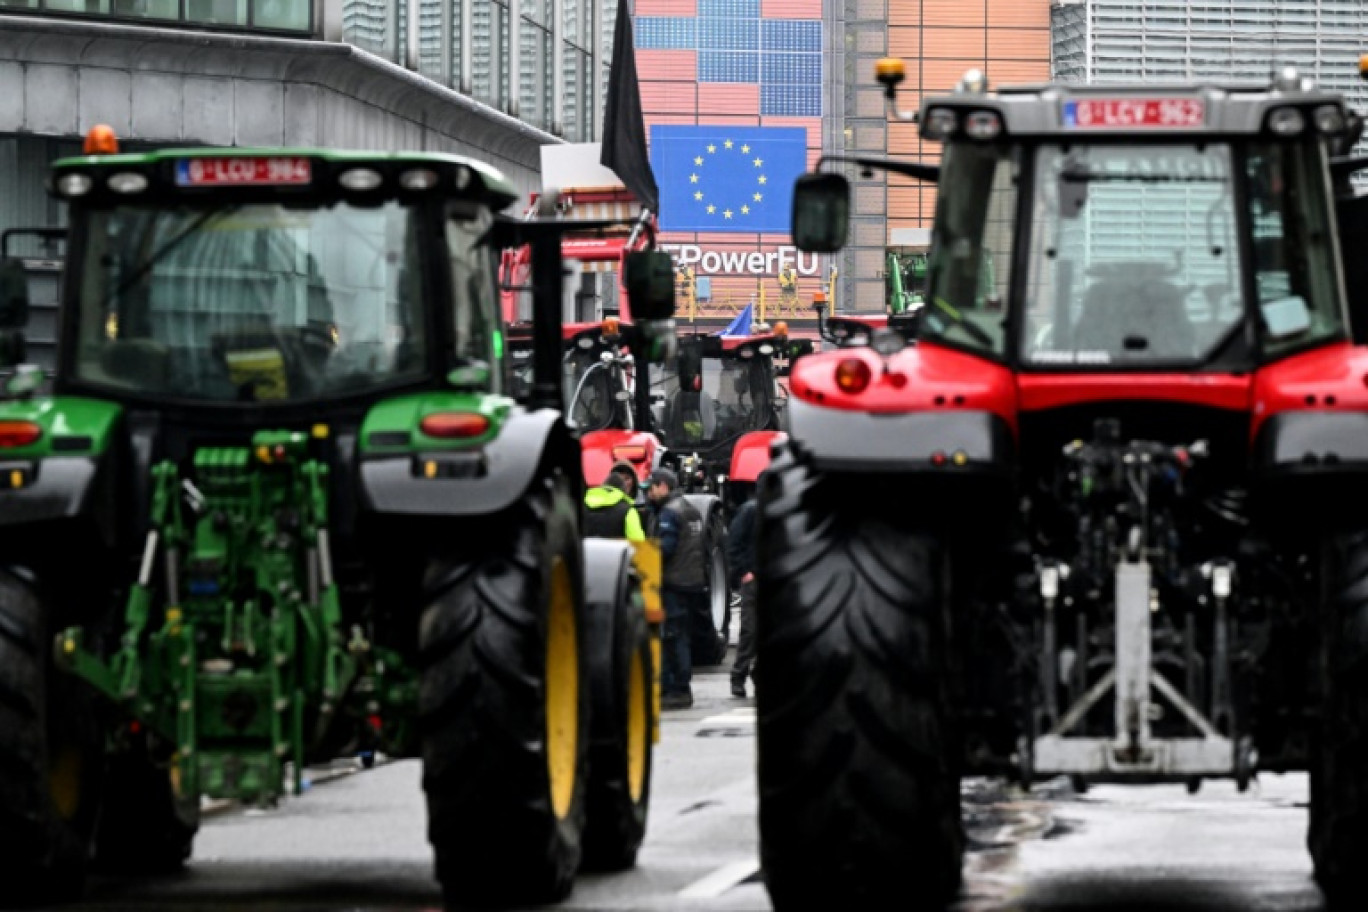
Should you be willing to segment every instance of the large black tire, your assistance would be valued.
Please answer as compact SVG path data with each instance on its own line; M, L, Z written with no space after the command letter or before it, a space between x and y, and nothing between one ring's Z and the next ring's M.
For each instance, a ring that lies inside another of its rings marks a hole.
M582 643L586 642L583 603L582 547L578 537L578 506L562 476L540 483L517 505L451 541L460 550L434 562L425 579L427 602L420 626L421 679L419 701L430 838L435 853L436 873L449 904L495 906L553 902L568 896L581 860L581 837L585 816L590 686Z
M7 570L0 570L0 857L5 875L0 880L0 906L22 906L77 898L83 889L95 810L98 802L100 767L99 738L88 695L76 679L57 671L52 660L52 610L27 581Z
M618 542L590 540L586 542L589 630L586 648L593 688L589 774L583 869L597 871L618 871L633 867L647 828L653 747L653 699L654 668L649 627L639 581L632 567L630 547Z
M759 500L756 684L761 857L768 894L778 912L822 908L938 910L953 899L960 885L964 842L952 739L946 722L944 563L934 540L871 508L862 481L847 484L813 471L784 453L762 479Z
M1321 697L1321 711L1312 744L1310 825L1308 843L1313 859L1316 878L1331 909L1360 909L1363 902L1363 864L1368 855L1368 532L1336 537L1329 543L1323 567L1323 594L1317 619L1315 674Z
M730 640L731 614L731 596L726 559L726 528L720 504L714 504L710 513L699 507L705 521L703 550L708 583L706 593L695 600L692 622L692 664L697 667L717 666L725 661Z
M178 871L190 857L200 820L199 795L177 795L169 764L158 760L149 754L145 738L135 736L125 749L111 756L108 765L95 841L95 859L99 869L119 874L163 874Z

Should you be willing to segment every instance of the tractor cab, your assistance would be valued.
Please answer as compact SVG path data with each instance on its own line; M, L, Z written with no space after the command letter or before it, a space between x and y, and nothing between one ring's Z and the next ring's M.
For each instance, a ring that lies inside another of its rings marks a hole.
M1328 146L1347 129L1342 101L1287 72L1272 87L1148 86L1141 88L1067 86L988 89L980 74L970 74L955 95L927 100L920 122L924 139L946 144L941 166L892 163L890 169L955 189L942 195L926 269L926 299L917 328L918 340L1036 373L1238 371L1348 337L1326 167ZM800 248L836 249L842 244L846 218L822 220L846 199L845 177L819 173L800 180L795 228ZM893 67L881 76L893 92Z
M70 275L63 304L56 390L60 395L81 395L155 414L194 415L176 427L249 425L269 413L280 425L307 428L329 420L354 421L379 399L436 387L499 394L502 384L494 365L500 344L494 266L495 212L513 201L514 193L499 173L478 163L444 155L309 152L229 153L172 150L147 154L97 154L57 162L50 177L55 194L71 206Z
M672 452L683 483L693 489L715 491L730 477L732 454L740 439L760 432L768 438L784 429L787 394L777 379L788 374L794 360L812 352L812 341L789 339L786 324L780 322L770 331L743 337L688 335L680 337L677 357L652 366L652 414L663 444Z

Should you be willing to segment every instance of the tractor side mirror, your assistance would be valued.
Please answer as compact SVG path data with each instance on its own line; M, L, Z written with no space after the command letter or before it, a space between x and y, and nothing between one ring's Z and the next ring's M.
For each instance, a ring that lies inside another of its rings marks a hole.
M668 252L656 249L631 252L626 257L624 263L624 285L628 293L632 316L640 320L667 320L673 317L675 312L675 273L673 260Z
M837 253L846 243L850 205L850 186L845 176L833 173L810 173L801 175L795 182L793 202L792 233L795 246L804 253Z
M1261 303L1260 309L1269 337L1275 340L1284 340L1293 338L1311 329L1311 315L1306 302L1302 297L1293 295L1272 300Z
M21 260L7 258L0 261L0 367L10 367L23 363L27 356L25 338L23 332L29 317L28 279Z
M28 277L21 260L11 258L0 260L0 330L21 330L27 325L29 315Z

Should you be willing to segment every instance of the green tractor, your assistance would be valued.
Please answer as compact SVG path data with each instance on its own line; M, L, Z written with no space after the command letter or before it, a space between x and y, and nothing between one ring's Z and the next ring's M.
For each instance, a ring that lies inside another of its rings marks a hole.
M656 707L652 613L659 551L579 537L580 449L560 410L560 225L500 217L517 193L495 169L450 155L184 149L129 156L96 141L85 156L54 163L49 188L70 206L70 242L52 396L36 397L31 381L16 383L0 412L0 848L7 872L3 903L55 899L78 891L88 861L122 872L173 871L190 856L202 796L268 805L298 787L307 764L370 752L421 758L437 877L449 902L511 904L563 899L579 869L631 866L645 830ZM526 404L507 397L495 267L503 246L533 245L538 331L533 388ZM673 334L669 256L647 250L628 267L649 326Z

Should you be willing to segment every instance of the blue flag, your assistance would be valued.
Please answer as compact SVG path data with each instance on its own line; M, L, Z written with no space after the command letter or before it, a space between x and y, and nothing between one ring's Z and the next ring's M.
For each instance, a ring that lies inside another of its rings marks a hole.
M807 129L799 127L756 127L655 125L651 129L650 158L660 186L660 229L669 232L746 232L787 233L790 229L793 184L796 178L806 170Z
M725 337L734 336L747 336L751 335L754 304L748 304L728 326L717 335Z

